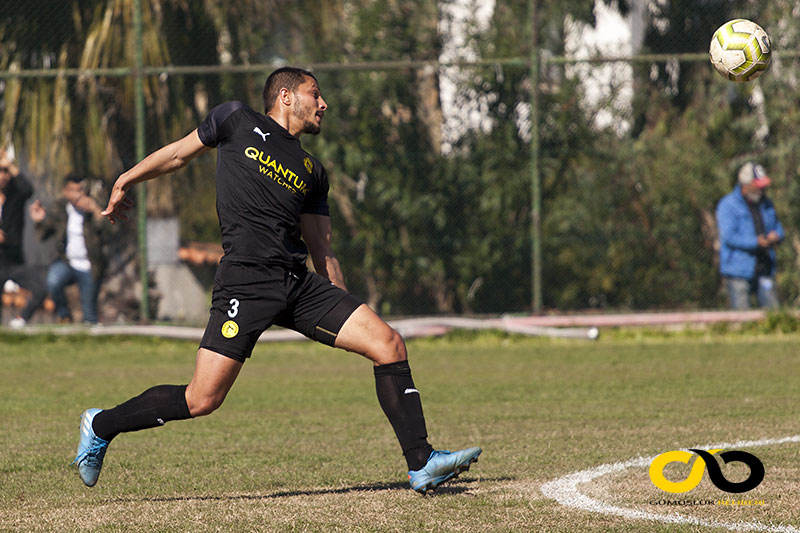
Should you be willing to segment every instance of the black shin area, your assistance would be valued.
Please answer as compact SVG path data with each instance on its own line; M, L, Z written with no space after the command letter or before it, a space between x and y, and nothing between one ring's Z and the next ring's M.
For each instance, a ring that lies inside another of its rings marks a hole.
M100 411L93 420L93 430L98 437L109 441L121 432L129 432L163 425L168 421L192 418L185 398L186 385L160 385L151 388L112 409Z
M433 449L427 440L427 434L419 391L415 388L411 375L410 368L406 360L390 364L375 366L374 370L378 400L383 410L390 422L395 432L410 470L418 470L425 465Z

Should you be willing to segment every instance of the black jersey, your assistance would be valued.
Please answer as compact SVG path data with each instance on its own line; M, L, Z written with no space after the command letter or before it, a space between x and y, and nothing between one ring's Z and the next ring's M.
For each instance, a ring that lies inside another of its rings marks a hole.
M280 265L292 268L304 268L308 252L300 234L300 213L329 215L327 197L329 186L326 172L317 160L304 151L299 140L271 118L256 112L241 102L234 101L219 105L212 110L198 129L199 139L207 146L218 148L216 188L217 196L217 212L222 233L223 259L252 263Z

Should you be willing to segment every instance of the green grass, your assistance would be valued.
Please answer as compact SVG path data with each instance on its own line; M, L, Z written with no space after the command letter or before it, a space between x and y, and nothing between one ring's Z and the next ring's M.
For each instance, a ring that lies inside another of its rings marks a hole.
M408 490L404 462L391 429L377 404L370 363L356 356L310 343L259 344L220 411L208 417L121 436L111 445L98 486L86 489L69 463L74 455L80 413L89 406L111 407L153 385L189 382L197 344L159 339L0 335L0 480L0 531L696 531L709 529L638 521L570 509L541 496L540 484L577 470L706 443L791 436L800 433L798 334L754 335L704 333L603 339L595 343L524 338L497 334L468 334L408 342L412 367L423 401L431 443L444 449L480 445L485 451L472 470L427 498ZM796 444L750 449L766 463L766 481L747 496L765 498L767 505L758 509L648 508L649 499L671 496L650 485L646 469L632 469L589 485L584 492L615 505L662 513L675 512L726 521L755 520L800 526L797 483L800 461ZM707 478L688 497L726 498Z

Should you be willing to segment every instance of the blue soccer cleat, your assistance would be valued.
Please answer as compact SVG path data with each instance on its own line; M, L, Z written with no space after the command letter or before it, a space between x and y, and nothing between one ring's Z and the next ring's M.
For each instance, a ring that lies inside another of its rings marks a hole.
M422 494L435 489L440 485L450 479L458 476L461 472L469 470L471 463L476 462L482 451L478 446L453 452L442 450L433 450L425 466L419 470L413 470L408 472L409 481L412 489Z
M101 470L104 458L109 442L95 435L92 426L93 418L102 410L97 408L92 408L87 410L82 414L80 430L80 439L77 450L77 455L72 464L77 464L79 474L85 485L91 487L96 484Z

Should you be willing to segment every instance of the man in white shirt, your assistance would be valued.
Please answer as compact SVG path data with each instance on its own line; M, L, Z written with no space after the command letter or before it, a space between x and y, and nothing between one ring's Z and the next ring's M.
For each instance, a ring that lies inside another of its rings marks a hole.
M83 176L79 174L70 174L65 179L62 196L50 215L38 201L31 206L30 214L39 235L44 240L56 234L60 258L50 266L47 277L48 290L56 306L56 311L60 320L71 322L72 318L65 295L65 288L74 283L78 283L84 323L94 324L98 322L97 297L100 282L105 265L103 250L103 233L106 227L99 204L86 193Z

